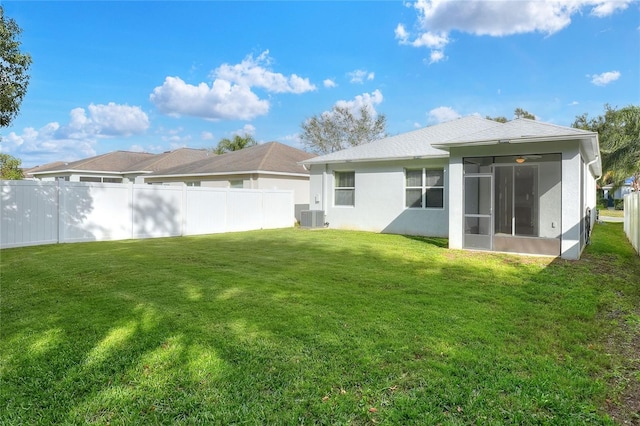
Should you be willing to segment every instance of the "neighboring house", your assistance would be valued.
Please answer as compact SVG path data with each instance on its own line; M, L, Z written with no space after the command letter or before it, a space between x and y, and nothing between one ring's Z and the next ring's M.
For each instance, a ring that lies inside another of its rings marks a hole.
M33 167L25 169L23 169L23 173L24 179L32 180L36 178L32 175L32 172L37 172L42 170L46 170L55 167L60 166L65 164L65 163L61 161L57 161L57 162L48 163L46 164Z
M269 142L240 150L214 156L198 161L146 175L144 179L146 183L155 184L184 184L192 186L200 186L230 188L271 189L294 190L294 201L297 209L296 216L299 220L298 211L309 206L309 172L299 163L316 155L276 142Z
M525 119L518 119L505 123L469 116L433 126L371 142L367 144L306 160L301 163L310 170L311 210L323 210L328 227L425 236L448 237L450 248L511 252L561 256L567 259L578 259L588 239L588 224L595 222L596 180L602 174L597 133Z
M609 199L609 194L611 197L611 201L624 199L624 196L633 192L633 183L634 177L630 177L624 180L622 185L614 189L614 185L607 185L602 187L604 194L605 199Z
M54 163L29 170L29 174L34 178L46 181L61 179L69 181L113 183L144 183L143 176L156 171L196 161L212 155L207 150L201 149L183 148L158 154L140 152L116 151L68 163Z

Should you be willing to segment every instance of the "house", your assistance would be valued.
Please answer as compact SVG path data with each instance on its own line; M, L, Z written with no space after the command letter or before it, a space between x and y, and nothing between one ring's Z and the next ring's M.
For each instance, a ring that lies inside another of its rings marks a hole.
M57 161L55 162L49 163L42 165L36 166L29 168L23 169L23 173L24 179L26 179L31 180L36 179L32 174L33 172L37 172L42 170L46 170L55 167L64 165L65 163L61 161Z
M588 240L590 224L595 222L596 180L602 175L597 133L525 119L501 123L476 116L468 116L444 123L379 140L363 145L302 161L310 173L311 210L323 210L328 227L449 238L449 248L522 253L557 256L568 259L578 259Z
M602 187L604 198L610 201L609 207L613 207L614 200L620 200L624 199L625 195L632 193L634 191L633 187L635 177L632 176L624 180L624 181L621 185L617 187L613 185L606 185Z
M154 154L142 152L116 151L68 163L54 163L29 170L30 176L36 179L47 181L62 179L69 181L113 183L144 183L143 176L152 172L185 164L205 158L211 155L207 150L201 149L182 148L158 154Z
M299 163L314 157L316 155L276 142L269 142L240 150L206 158L201 160L149 174L144 177L145 183L154 184L198 186L209 187L294 190L294 202L296 206L296 216L299 220L299 211L308 208L309 202L309 172Z

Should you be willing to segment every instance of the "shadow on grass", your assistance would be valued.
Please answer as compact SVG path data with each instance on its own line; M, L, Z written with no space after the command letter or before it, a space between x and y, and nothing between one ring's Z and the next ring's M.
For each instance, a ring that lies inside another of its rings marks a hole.
M444 238L427 237L419 236L404 235L404 237L412 240L432 245L436 247L443 248L448 248L448 239Z
M8 423L246 423L255 424L352 423L423 424L443 422L469 423L482 419L488 423L574 422L605 421L604 415L592 408L603 404L607 388L598 380L609 361L599 343L598 309L622 303L615 294L626 285L614 274L608 288L590 270L592 262L567 262L443 250L447 240L325 230L321 232L282 230L198 237L27 248L2 252L3 296L0 352L3 374L0 401ZM638 293L631 293L628 302L640 300ZM639 272L638 262L627 265Z

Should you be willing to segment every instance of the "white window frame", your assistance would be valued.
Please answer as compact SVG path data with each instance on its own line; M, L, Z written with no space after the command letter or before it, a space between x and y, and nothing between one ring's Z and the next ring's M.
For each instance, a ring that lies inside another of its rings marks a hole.
M444 168L426 168L405 168L404 175L404 205L406 209L420 209L443 210L445 207L445 172ZM437 207L429 206L426 205L427 201L427 197L426 195L427 191L434 189L442 189L442 205ZM407 190L421 190L421 206L419 207L407 206ZM407 172L411 171L421 171L421 186L407 186ZM442 173L442 185L427 185L427 171L436 171Z
M344 207L348 208L351 207L355 207L355 171L351 170L352 171L346 170L348 171L334 171L334 189L333 193L334 197L334 207ZM354 202L351 204L337 204L337 198L336 194L338 190L344 191L347 190L351 190L353 194L352 198ZM348 174L346 173L353 174L353 186L338 186L338 174Z

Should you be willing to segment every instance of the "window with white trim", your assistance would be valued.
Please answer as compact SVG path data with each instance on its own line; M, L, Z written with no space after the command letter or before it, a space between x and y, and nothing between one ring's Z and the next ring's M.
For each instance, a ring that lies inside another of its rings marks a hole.
M334 206L355 206L355 171L341 172L334 172L335 184Z
M444 169L430 169L422 168L420 169L405 169L405 206L408 208L444 208Z

